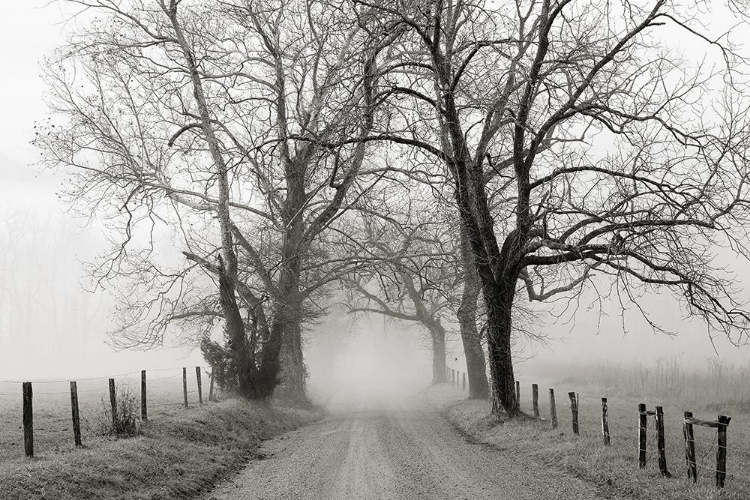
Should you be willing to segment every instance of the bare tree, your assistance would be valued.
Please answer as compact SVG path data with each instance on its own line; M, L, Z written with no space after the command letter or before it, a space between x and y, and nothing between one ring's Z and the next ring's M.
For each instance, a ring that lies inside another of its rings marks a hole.
M664 286L674 290L690 313L703 317L714 329L746 335L748 316L728 276L713 258L713 248L724 245L747 257L748 135L746 89L741 73L744 64L726 36L712 36L697 17L716 5L697 1L692 8L663 1L639 2L547 0L504 3L443 0L425 3L396 0L381 2L355 1L364 12L376 12L383 25L406 29L398 42L402 49L387 68L390 87L380 100L391 105L391 122L368 139L408 145L447 168L461 220L482 285L488 321L488 348L493 387L493 412L516 413L511 339L513 303L520 288L534 301L580 290L595 273L611 277L621 295L638 304L638 289ZM674 35L705 43L709 58L720 63L714 67L681 57L671 40Z
M423 175L414 171L399 172L394 166L386 166L384 174L390 178L358 203L356 212L349 214L351 235L341 243L352 253L361 255L363 268L347 277L345 282L354 293L350 297L349 308L355 312L373 312L420 325L429 333L429 342L432 354L433 383L446 382L446 339L459 330L466 361L470 385L470 398L486 398L488 394L486 366L477 319L478 314L477 301L481 287L471 261L466 262L461 235L456 233L454 211Z
M445 247L440 236L434 234L435 227L429 228L430 224L411 221L401 224L393 219L385 220L377 216L360 220L366 236L362 240L373 260L373 264L352 274L344 281L351 293L348 303L351 313L375 313L423 326L429 334L432 358L432 383L446 382L446 316L450 315L449 302L444 289L457 287L456 276L451 267L453 262L451 250Z
M121 4L107 0L69 0L94 15L47 64L45 73L54 120L39 126L37 140L45 165L69 171L68 193L79 207L98 217L107 217L120 237L96 271L98 279L135 283L149 298L125 302L127 312L152 326L138 338L131 323L122 337L130 344L149 345L160 342L168 323L198 321L208 333L219 314L228 336L243 395L267 398L281 380L283 396L304 398L305 371L302 357L301 336L306 301L348 267L339 259L327 260L321 237L349 205L352 193L365 191L378 177L359 174L366 157L366 142L358 141L332 149L327 144L345 137L367 137L375 120L373 99L378 73L376 60L392 35L372 28L344 2L326 1L184 3L176 0L138 1ZM161 262L154 254L154 232L171 228L189 262Z

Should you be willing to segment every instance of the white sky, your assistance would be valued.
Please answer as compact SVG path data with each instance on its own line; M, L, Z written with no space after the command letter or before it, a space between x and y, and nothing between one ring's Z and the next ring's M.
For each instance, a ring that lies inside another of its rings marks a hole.
M32 166L38 154L29 143L33 137L33 124L44 118L43 85L39 75L40 60L58 44L66 17L57 2L45 0L1 0L2 10L0 17L0 94L3 103L0 122L0 214L17 207L28 207L54 220L58 217L68 217L56 198L58 179L46 172L39 172ZM165 350L146 353L136 352L114 352L104 344L108 312L105 304L85 327L83 346L79 343L81 332L54 331L44 332L41 337L38 332L0 331L0 380L33 379L86 376L106 376L144 369L202 365L200 352L189 353L185 350ZM78 241L77 247L61 256L48 256L65 260L60 264L82 275L79 259L91 256L81 249L94 242L102 242L98 230L81 228L75 237ZM66 287L64 294L74 296L82 292L74 280L56 285ZM39 280L44 289L43 277L21 275L25 279ZM0 279L10 275L7 270L0 269ZM76 345L81 349L77 355L74 349ZM80 222L72 226L83 226Z
M3 118L0 122L0 152L6 156L19 162L33 161L34 153L29 143L32 137L33 122L43 116L42 94L43 89L39 74L39 60L56 44L63 26L59 23L64 17L59 7L54 4L41 8L47 1L33 0L4 0L2 7L3 14L0 18L0 59L4 68L0 75L0 93L3 97Z
M57 43L66 19L55 1L45 7L47 0L2 0L2 14L0 18L0 94L3 104L0 116L0 208L21 200L55 213L62 211L54 196L57 180L48 173L36 174L33 168L26 166L33 163L37 154L29 143L32 137L34 122L46 116L42 98L43 86L39 76L39 62ZM701 326L682 322L673 302L665 297L656 301L670 319L669 326L681 333L677 338L658 337L636 324L625 336L616 318L609 318L599 333L595 327L595 319L584 311L578 316L575 327L550 324L546 326L553 335L567 339L565 344L554 343L551 350L544 350L537 360L583 357L600 355L605 359L621 360L642 353L645 345L647 359L683 353L694 360L713 355L713 348ZM192 365L200 363L200 355L194 352L188 361L181 359L185 352L162 352L150 355L113 353L103 345L105 325L94 325L87 341L89 345L87 358L81 360L76 373L104 375L113 370L118 373L147 367ZM26 378L57 376L68 377L70 360L55 360L54 351L45 357L36 356L33 344L25 347L22 352L6 352L2 340L22 332L0 332L0 379L16 378L20 372ZM722 355L738 363L750 358L748 350L736 350L720 339L716 345ZM82 239L100 240L100 235L80 233ZM77 260L71 256L67 265L78 266Z

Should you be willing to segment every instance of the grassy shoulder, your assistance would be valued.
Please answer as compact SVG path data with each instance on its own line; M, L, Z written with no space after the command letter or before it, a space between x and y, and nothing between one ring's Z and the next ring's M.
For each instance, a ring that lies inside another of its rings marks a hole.
M431 387L426 396L435 405L443 409L448 419L459 429L477 441L527 456L548 466L562 468L574 476L597 485L603 498L616 497L647 499L747 499L750 487L745 460L746 450L738 449L746 444L745 427L728 429L735 432L735 449L730 451L727 482L723 491L714 486L715 447L711 447L713 437L707 434L701 442L705 444L699 469L699 480L697 485L687 481L681 428L673 421L668 434L668 461L673 477L667 478L660 475L657 464L653 428L647 447L649 455L647 469L639 470L637 458L637 423L632 423L630 403L614 408L627 417L610 419L610 428L613 432L612 446L603 446L599 418L601 411L594 399L581 398L581 436L573 436L565 406L558 402L559 427L553 430L548 420L539 420L529 417L504 421L490 416L490 410L488 401L466 400L465 395L445 385Z
M50 499L159 499L188 498L209 490L218 482L240 468L249 460L257 458L257 447L263 440L322 418L321 409L264 406L257 403L232 399L185 411L175 410L168 416L144 423L139 437L127 439L97 439L81 448L61 453L50 453L31 460L21 459L0 463L0 498L5 500Z

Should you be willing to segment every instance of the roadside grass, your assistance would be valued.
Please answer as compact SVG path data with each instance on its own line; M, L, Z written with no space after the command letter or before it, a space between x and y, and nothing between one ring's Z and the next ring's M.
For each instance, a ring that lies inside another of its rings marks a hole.
M210 490L213 486L252 459L263 459L255 451L262 440L322 418L322 410L312 407L276 407L234 399L208 403L206 393L203 406L193 401L188 409L181 407L181 378L177 383L149 384L149 420L140 425L140 436L124 439L101 435L96 426L103 413L102 402L92 391L82 402L83 447L75 448L73 442L69 395L57 394L52 390L42 391L34 396L35 458L27 459L23 454L20 395L17 404L6 397L0 400L0 497L4 500L52 499L154 499L189 498Z
M576 437L572 432L571 413L566 392L555 390L559 427L552 430L549 419L549 407L545 389L540 388L540 413L544 421L530 417L505 421L490 418L488 401L464 400L465 394L446 385L432 387L428 392L428 398L445 409L451 422L476 440L504 449L528 455L551 467L563 468L574 475L597 485L602 498L617 495L641 499L726 499L737 500L750 498L750 415L726 411L733 418L728 428L728 451L726 487L722 490L715 488L716 429L695 427L698 481L695 485L687 479L682 422L683 410L693 409L697 418L716 419L716 411L708 411L655 400L640 401L638 399L601 394L608 398L611 447L603 446L601 430L601 397L581 390L579 415L580 435ZM673 477L662 477L658 469L655 426L652 416L648 419L647 468L638 468L638 419L637 404L644 401L651 411L656 404L664 405L667 465ZM522 395L522 411L531 415L531 387ZM726 409L719 406L718 413Z

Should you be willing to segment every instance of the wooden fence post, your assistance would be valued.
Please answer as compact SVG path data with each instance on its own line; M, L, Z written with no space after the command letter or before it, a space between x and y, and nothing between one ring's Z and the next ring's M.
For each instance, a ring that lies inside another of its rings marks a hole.
M658 458L660 473L666 477L671 477L671 475L668 471L666 462L665 443L664 417L663 412L663 407L657 405L655 414L657 431L657 438Z
M683 432L686 444L686 458L688 473L688 479L692 479L695 483L697 480L697 469L695 453L695 447L693 425L688 419L692 419L692 412L686 411L685 410L684 415L685 420L683 424Z
M463 373L462 382L462 390L465 391L466 389L466 376L467 378L466 372Z
M109 391L111 407L112 416L113 432L117 432L117 405L116 394L115 379L110 377L109 382Z
M533 410L535 418L539 418L540 417L538 400L538 384L532 384L532 396Z
M520 385L520 381L515 381L516 387L516 409L520 411L520 402L521 398Z
M552 426L552 428L556 428L558 425L556 408L554 392L554 389L550 388L549 391L550 411Z
M147 421L147 379L146 370L142 370L141 373L141 421Z
M25 382L22 384L23 400L23 415L22 419L23 423L25 456L34 458L33 429L33 406L32 402L33 398L32 382Z
M577 397L575 392L569 392L568 395L571 403L572 421L572 425L574 435L579 435L578 410L578 404Z
M611 442L610 435L608 419L608 410L607 397L601 398L602 406L602 424L603 442L605 446L610 446Z
M724 487L726 475L726 469L727 427L731 419L730 417L719 415L718 418L718 437L717 460L716 482L716 486L720 488Z
M455 369L451 369L451 380L452 386L454 386L455 388L456 382Z
M184 407L188 409L188 401L187 380L187 372L186 367L183 367L183 387L184 403Z
M210 376L209 397L209 401L213 401L214 399L214 378L215 370L213 366L213 364L211 368L212 368Z
M199 403L201 405L203 404L202 395L202 389L201 372L201 368L199 367L195 367L197 383L197 387Z
M81 435L80 422L79 407L77 389L77 385L76 381L70 381L70 386L71 406L73 426L74 438L75 446L82 446Z
M638 405L639 417L639 430L638 434L639 438L639 468L646 468L646 456L647 434L647 419L648 415L646 409L646 404L642 403Z

